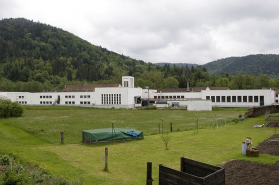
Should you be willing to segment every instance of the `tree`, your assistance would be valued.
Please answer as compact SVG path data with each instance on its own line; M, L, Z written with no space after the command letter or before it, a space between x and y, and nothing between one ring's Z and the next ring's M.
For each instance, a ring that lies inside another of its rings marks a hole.
M179 81L173 77L169 77L165 80L165 84L164 88L178 88L179 84Z

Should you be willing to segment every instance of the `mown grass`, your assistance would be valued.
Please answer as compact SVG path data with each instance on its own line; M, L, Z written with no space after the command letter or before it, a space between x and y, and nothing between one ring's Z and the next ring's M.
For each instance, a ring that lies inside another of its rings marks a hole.
M0 150L14 153L26 161L30 160L45 164L51 172L68 178L74 180L79 180L85 184L145 184L146 172L146 162L153 162L153 174L154 184L158 184L158 165L162 164L168 167L179 170L180 157L185 157L210 164L215 165L219 165L223 162L232 159L239 159L252 161L267 164L272 164L279 160L277 156L262 155L258 158L249 158L241 154L242 141L248 136L252 138L253 142L253 146L257 146L262 141L274 134L274 129L270 128L253 128L254 124L264 124L264 116L249 119L236 123L234 121L240 113L242 116L247 109L220 109L217 111L208 112L210 111L195 112L162 110L126 110L110 109L108 110L100 109L69 107L28 107L22 118L0 119ZM81 130L111 127L111 122L116 127L143 130L145 136L145 140L140 140L128 142L110 143L102 145L88 145L81 143ZM166 150L160 134L158 134L158 124L163 122L165 131L169 130L169 123L173 122L173 130L176 132L169 133L171 139ZM226 127L212 128L214 127L205 127L197 132L193 130L192 126L196 124L196 118L199 118L199 126L212 125L216 118L226 118L227 122ZM109 151L109 172L104 171L104 154L106 146ZM60 144L60 131L64 131L65 139L65 144Z

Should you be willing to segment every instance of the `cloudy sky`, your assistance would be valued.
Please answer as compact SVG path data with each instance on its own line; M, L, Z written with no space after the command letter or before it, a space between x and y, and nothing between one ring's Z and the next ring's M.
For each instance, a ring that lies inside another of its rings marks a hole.
M48 24L70 32L95 45L104 47L108 49L127 56L147 62L157 63L161 62L176 63L189 63L204 64L215 60L232 56L245 56L251 54L279 54L279 0L273 0L165 0L72 0L0 0L0 18L15 18L22 17L34 21Z

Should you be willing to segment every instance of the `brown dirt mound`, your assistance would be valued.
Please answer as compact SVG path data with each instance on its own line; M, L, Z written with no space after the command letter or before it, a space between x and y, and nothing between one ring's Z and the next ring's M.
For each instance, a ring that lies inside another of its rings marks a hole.
M267 165L255 163L247 161L233 160L226 163L222 166L225 170L226 185L272 185L279 184L279 162L273 165ZM274 135L268 139L261 143L260 143L258 147L260 154L266 154L279 156L279 135Z

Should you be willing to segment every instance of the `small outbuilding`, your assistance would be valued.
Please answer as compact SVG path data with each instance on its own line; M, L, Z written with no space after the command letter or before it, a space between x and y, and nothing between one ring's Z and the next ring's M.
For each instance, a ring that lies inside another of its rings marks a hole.
M117 128L106 128L104 129L98 129L86 130L82 130L82 142L90 144L95 143L105 142L109 142L125 140L133 140L142 139L144 138L143 133L142 131L129 129Z

